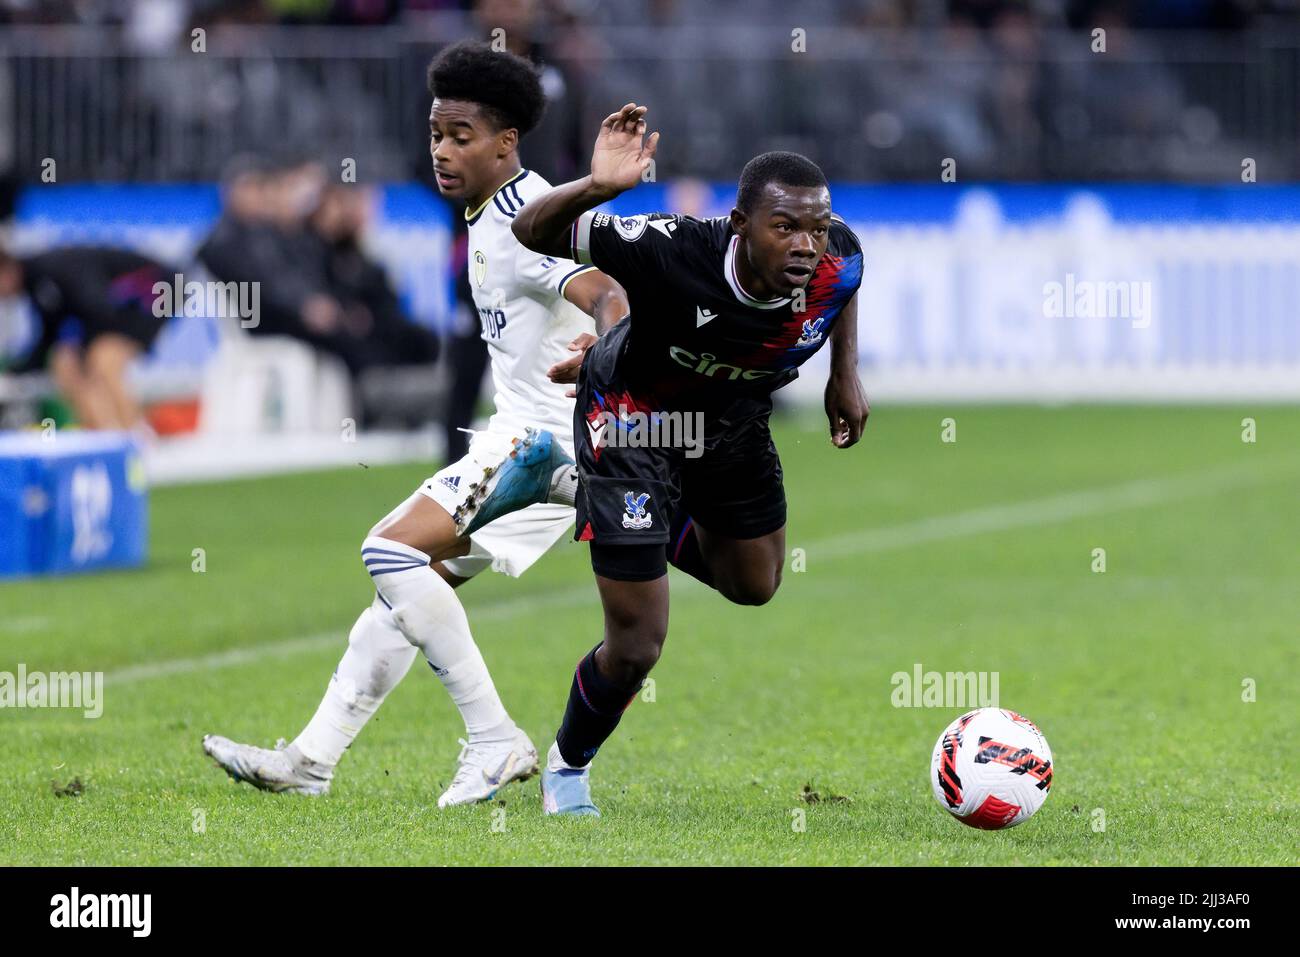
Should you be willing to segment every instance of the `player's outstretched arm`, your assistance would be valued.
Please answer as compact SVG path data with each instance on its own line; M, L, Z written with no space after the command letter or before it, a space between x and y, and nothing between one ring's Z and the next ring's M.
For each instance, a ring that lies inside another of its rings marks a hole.
M831 441L839 448L848 448L860 440L870 411L868 400L857 372L857 294L855 294L838 318L831 336L831 369L825 392L825 409L829 420Z
M646 137L645 107L630 103L603 121L593 152L590 175L554 188L529 201L513 220L511 228L517 240L530 250L547 255L568 257L571 253L569 240L571 225L583 213L635 186L653 159L659 136L657 132Z

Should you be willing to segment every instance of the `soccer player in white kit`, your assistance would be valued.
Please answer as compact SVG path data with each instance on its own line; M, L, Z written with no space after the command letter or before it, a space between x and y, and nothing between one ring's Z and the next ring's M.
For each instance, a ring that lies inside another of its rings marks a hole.
M626 315L628 306L622 287L593 267L531 252L516 241L509 225L525 203L551 186L519 163L518 139L539 121L545 102L537 72L528 61L480 43L462 42L446 48L429 67L431 152L439 192L467 201L470 282L490 355L496 405L486 430L474 434L466 456L427 479L413 495L371 529L362 546L362 558L376 588L375 598L353 626L346 651L313 718L294 741L273 751L207 734L203 749L232 776L266 790L323 795L345 750L422 652L460 710L467 730L456 773L438 806L486 801L504 784L536 774L539 759L533 743L509 716L498 695L454 589L488 567L518 577L572 527L577 474L573 464L573 399L568 393L599 314L606 327Z

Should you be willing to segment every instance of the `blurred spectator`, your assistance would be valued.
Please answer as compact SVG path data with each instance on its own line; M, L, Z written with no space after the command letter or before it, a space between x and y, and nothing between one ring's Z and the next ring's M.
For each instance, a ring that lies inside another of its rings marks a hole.
M447 400L442 412L441 421L447 452L446 461L456 461L468 451L468 435L463 431L471 426L488 362L487 348L481 337L481 328L477 309L474 305L468 272L468 235L463 215L463 207L453 206L453 239L448 268L454 282L453 314L445 350L450 379Z
M39 321L37 343L12 371L21 372L48 369L58 389L71 406L80 424L89 429L136 429L142 422L141 408L126 376L131 362L152 345L167 318L154 315L155 282L171 282L175 269L133 252L106 247L78 246L55 249L32 257L15 258L0 250L0 300L24 294L29 297Z
M319 202L310 219L311 228L320 243L326 281L331 294L342 307L346 326L363 334L372 350L370 364L385 366L431 364L437 360L439 349L438 339L432 332L413 323L404 313L383 269L362 250L361 240L367 224L373 196L362 188L332 184L321 190Z
M506 49L533 62L538 67L547 105L542 120L521 145L521 156L525 167L534 171L553 184L569 181L579 175L590 157L590 144L582 132L582 120L578 107L582 100L583 77L572 67L576 45L588 35L580 23L556 23L536 0L479 0L473 6L473 16L479 35L486 40L503 39ZM554 42L565 44L569 59L567 63L556 62L551 49Z
M594 125L613 103L646 99L663 134L658 163L662 170L724 180L758 150L787 147L813 153L833 179L929 179L937 156L959 158L965 175L989 179L1214 178L1225 155L1266 156L1286 176L1300 175L1300 149L1287 89L1296 68L1296 0L848 0L799 6L799 24L808 30L807 56L790 51L787 0L620 0L263 0L0 0L0 21L86 25L91 30L23 35L0 55L0 102L14 101L13 117L40 117L12 136L17 166L29 181L58 144L60 180L194 181L215 177L234 151L292 142L323 158L352 157L374 181L403 178L410 157L423 149L423 66L439 44L469 34L492 39L538 63L551 109L523 147L524 164L556 183L582 172ZM1089 53L1089 31L1103 25L1139 36L1140 42L1111 42L1104 58ZM1118 75L1121 64L1133 75L1157 74L1161 86L1155 97ZM200 25L217 56L193 56L190 29ZM1186 123L1195 131L1193 149L1166 130ZM1120 96L1071 96L1080 84ZM1192 112L1186 117L1158 112L1171 101Z
M1071 25L1077 27L1091 27L1104 16L1110 19L1122 18L1126 25L1140 29L1155 28L1190 30L1233 30L1245 27L1257 9L1266 5L1247 0L1134 0L1130 3L1119 0L1068 0L1066 18Z
M198 251L198 259L221 282L259 282L260 315L252 333L262 335L286 335L305 339L344 356L349 353L346 340L334 338L339 329L338 305L326 293L322 264L310 264L304 227L305 210L300 213L292 208L292 174L270 170L254 163L242 164L229 178L224 194L223 215Z
M321 169L314 163L301 163L273 170L246 160L228 177L222 216L197 253L201 262L219 281L258 283L261 312L252 334L293 336L341 359L354 377L374 367L430 363L437 357L437 338L405 317L381 267L364 254L359 241L366 222L364 194L339 187L326 187Z

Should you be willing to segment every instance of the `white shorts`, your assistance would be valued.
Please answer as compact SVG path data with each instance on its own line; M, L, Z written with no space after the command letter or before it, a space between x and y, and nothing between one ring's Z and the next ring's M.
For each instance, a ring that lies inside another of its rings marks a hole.
M487 567L514 577L520 576L573 527L576 512L572 507L556 504L536 504L496 519L472 534L470 553L441 563L453 574L463 578L471 578ZM510 451L513 438L523 434L521 430L507 432L491 427L486 431L475 432L464 457L441 470L421 484L418 491L437 502L451 514L464 498L469 483L482 479L484 468L500 462Z

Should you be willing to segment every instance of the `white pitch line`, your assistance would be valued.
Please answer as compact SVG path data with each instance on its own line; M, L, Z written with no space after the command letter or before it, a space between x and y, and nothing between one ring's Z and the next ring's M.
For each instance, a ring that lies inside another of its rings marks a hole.
M349 628L343 628L337 631L298 637L195 657L174 659L130 666L105 674L105 685L119 685L197 671L212 670L249 664L268 658L281 658L332 647L342 648L346 644ZM566 588L558 591L500 601L472 612L475 622L512 618L524 612L551 607L566 607L597 600L594 582L588 586Z
M40 616L27 616L8 620L0 623L0 633L15 634L46 630L51 623L51 618Z
M324 647L331 643L340 641L340 633L324 633L315 635L298 637L265 644L233 649L202 656L167 660L131 666L106 673L105 684L118 685L204 670L212 670L249 664L268 658L284 657Z
M1261 465L1221 467L1190 475L1141 480L1058 495L1025 502L986 507L816 540L806 546L819 560L893 550L969 536L1051 524L1133 508L1154 506L1278 481L1300 472L1300 461L1266 463L1274 470L1261 475ZM338 646L346 641L346 628L335 632L304 636L206 655L130 666L105 674L106 684L119 685L178 674L226 668ZM474 622L510 619L521 613L597 602L594 583L520 597L469 610ZM694 579L685 579L677 585L695 586Z

